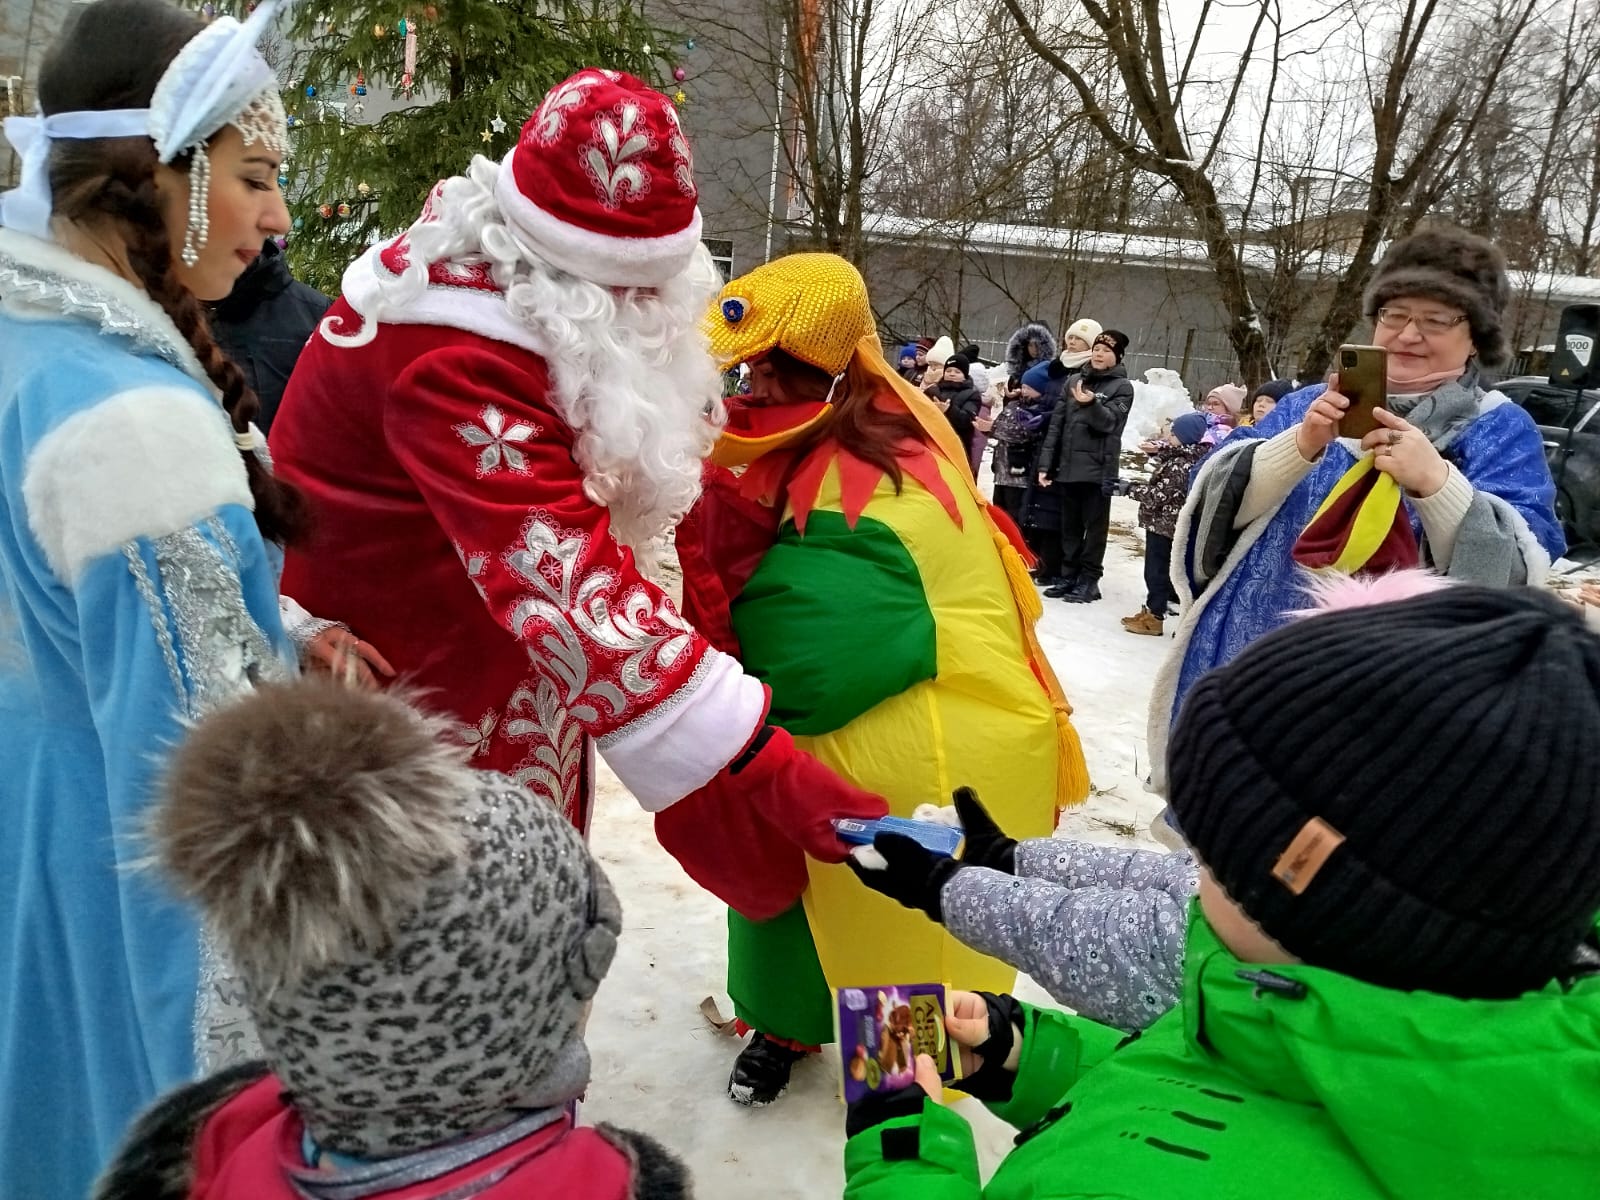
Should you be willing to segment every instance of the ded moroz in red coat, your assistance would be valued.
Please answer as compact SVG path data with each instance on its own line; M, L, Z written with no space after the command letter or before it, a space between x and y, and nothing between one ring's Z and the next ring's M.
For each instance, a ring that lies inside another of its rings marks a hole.
M365 345L340 344L338 337L361 330L381 291L407 266L407 239L404 235L358 259L346 272L343 294L301 356L274 429L272 448L280 474L304 490L315 507L312 539L289 554L282 587L301 603L344 622L388 657L402 682L430 693L426 702L455 714L476 767L502 771L552 800L583 830L590 817L586 765L591 738L644 807L656 812L708 782L749 744L765 719L765 689L686 624L663 591L640 574L631 552L612 539L608 511L586 497L572 430L558 413L546 363L534 350L529 330L510 313L485 264L435 263L427 290L398 313L386 307L374 338Z

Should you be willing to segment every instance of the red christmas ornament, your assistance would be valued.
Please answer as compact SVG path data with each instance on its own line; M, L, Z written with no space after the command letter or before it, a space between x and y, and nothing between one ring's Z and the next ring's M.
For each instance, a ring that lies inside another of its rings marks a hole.
M687 79L687 71L683 67L679 66L674 68L673 73L674 80L681 83Z
M319 206L318 211L319 215L324 219L330 219L334 213L334 208L330 205L325 203Z
M337 210L338 215L342 218L348 217L351 212L351 206L347 203L342 202L338 205Z

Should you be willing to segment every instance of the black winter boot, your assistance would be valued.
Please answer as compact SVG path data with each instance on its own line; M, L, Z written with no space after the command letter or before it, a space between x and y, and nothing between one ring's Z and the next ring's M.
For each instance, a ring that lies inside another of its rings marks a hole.
M787 1090L793 1065L805 1057L805 1052L781 1046L771 1041L759 1032L753 1032L750 1041L737 1057L728 1084L728 1095L735 1103L752 1107L764 1107L778 1100Z
M1085 580L1081 579L1059 597L1070 603L1090 603L1101 599L1101 593L1097 581L1092 579Z
M1050 586L1046 587L1043 594L1048 598L1063 598L1078 585L1078 576L1074 573L1063 575Z

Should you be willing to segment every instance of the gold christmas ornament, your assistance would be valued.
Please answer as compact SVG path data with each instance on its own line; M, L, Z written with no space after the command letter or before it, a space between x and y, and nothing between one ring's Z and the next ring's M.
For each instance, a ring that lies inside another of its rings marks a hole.
M372 188L367 182L363 181L357 184L358 194L364 197L370 194Z
M834 376L844 371L862 338L877 333L865 283L859 271L842 257L824 253L800 253L782 257L728 283L701 323L720 368L747 361L778 348Z

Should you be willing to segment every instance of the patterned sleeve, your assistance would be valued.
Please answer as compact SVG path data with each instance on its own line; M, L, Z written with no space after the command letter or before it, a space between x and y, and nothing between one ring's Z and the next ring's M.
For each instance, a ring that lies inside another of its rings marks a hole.
M386 418L389 444L460 555L492 618L513 635L643 806L657 812L708 782L747 745L765 716L766 690L683 621L668 597L637 570L632 553L612 538L608 511L588 498L567 425L540 403L550 386L537 362L484 347L457 345L422 355L395 381Z
M1188 856L1087 845L1058 839L1037 839L1018 846L1018 877L976 867L956 871L940 896L947 929L965 944L1002 960L1033 977L1056 1001L1097 1022L1128 1030L1142 1029L1175 1005L1180 991L1188 908L1196 886L1194 861ZM1063 848L1048 861L1035 848L1054 840ZM1041 877L1025 878L1024 869L1039 869Z
M122 392L66 419L39 440L29 454L24 487L28 524L49 571L61 582L75 609L77 668L101 747L124 953L153 1078L163 1086L255 1053L254 1035L230 976L199 934L191 913L174 902L149 873L127 869L165 752L181 738L183 727L256 682L289 672L278 614L276 576L254 522L246 475L220 407L197 389L154 385ZM192 1038L169 1038L163 1031L192 1028Z

